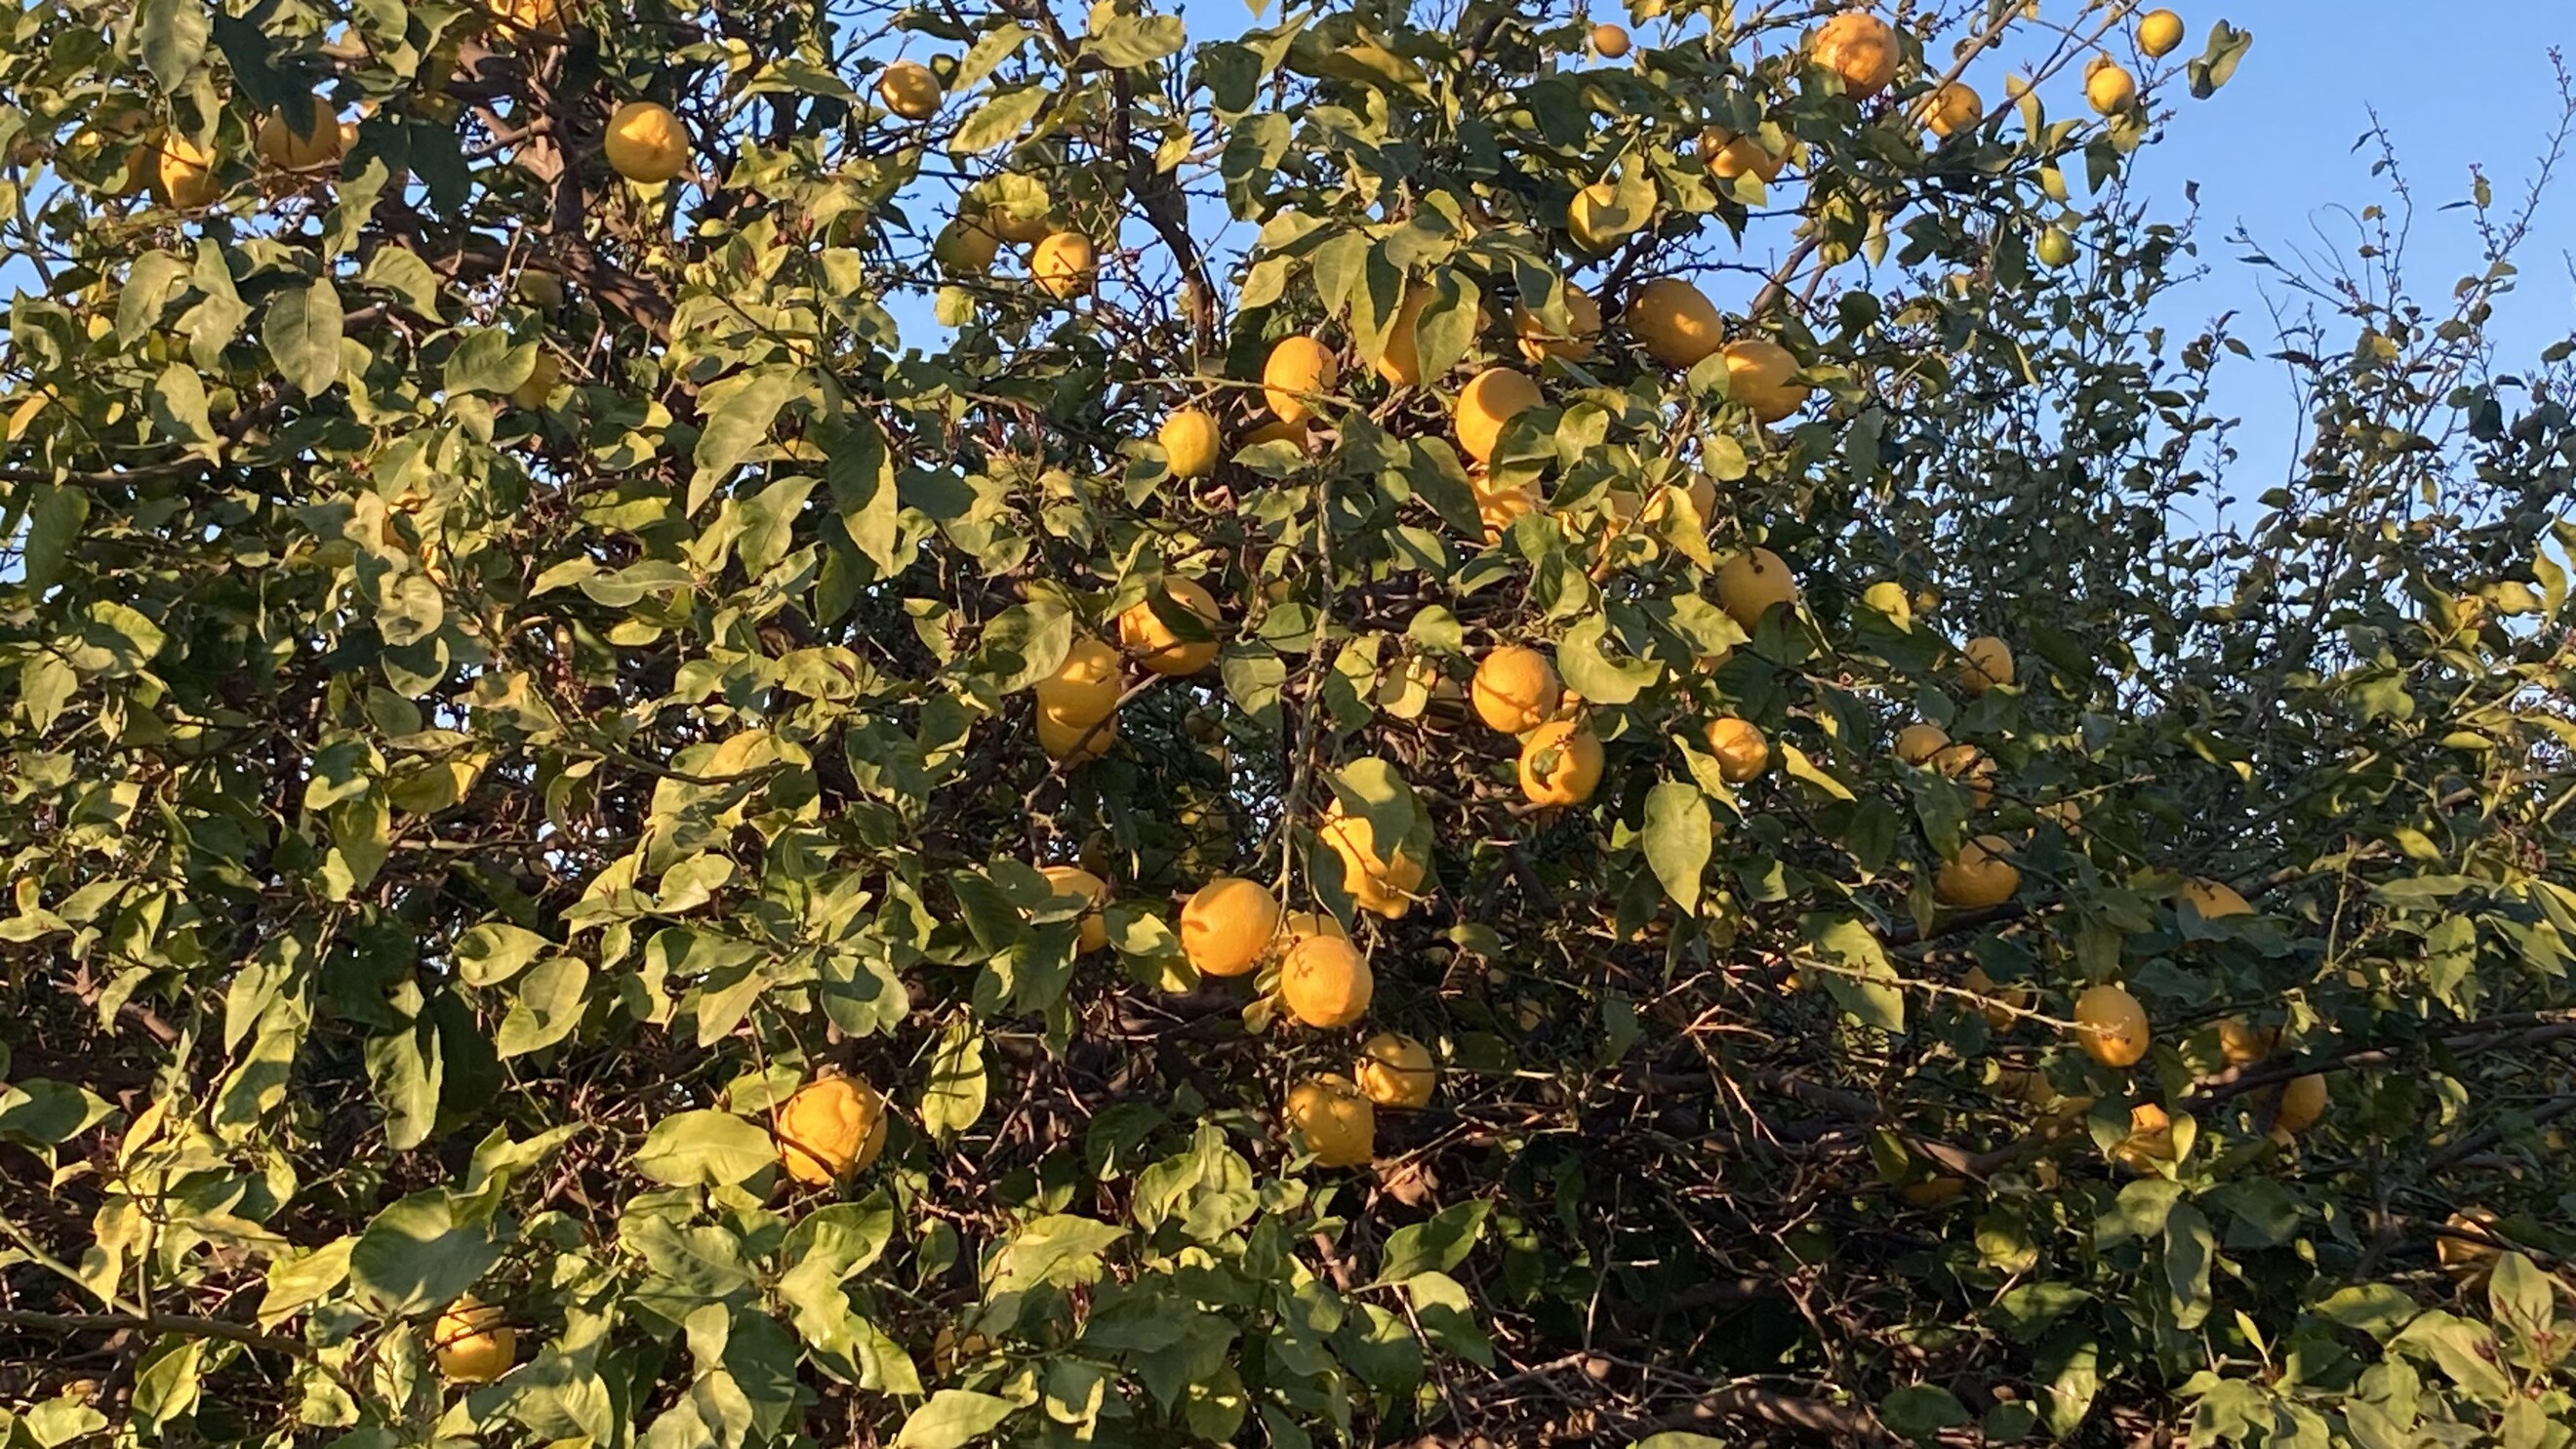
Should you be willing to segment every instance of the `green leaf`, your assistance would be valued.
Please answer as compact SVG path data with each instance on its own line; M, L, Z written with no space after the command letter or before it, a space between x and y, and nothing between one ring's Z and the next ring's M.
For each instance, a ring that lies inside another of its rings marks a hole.
M553 944L538 934L508 923L491 922L474 927L459 937L453 950L460 979L470 986L487 987L501 984L533 962L540 953L553 949Z
M339 381L344 317L338 293L328 278L319 278L306 287L285 289L270 299L262 331L263 341L282 376L308 397L318 397Z
M1663 667L1650 660L1631 658L1612 659L1603 649L1609 638L1609 621L1606 615L1591 614L1574 624L1557 645L1557 666L1566 685L1594 704L1615 706L1630 703L1659 678Z
M77 1084L41 1078L30 1078L16 1084L0 1084L0 1138L45 1149L69 1141L104 1119L112 1110L108 1103Z
M1425 1222L1401 1228L1388 1237L1377 1285L1402 1284L1425 1274L1447 1274L1464 1260L1479 1238L1492 1205L1486 1200L1475 1199L1445 1208Z
M1654 786L1646 798L1643 846L1650 866L1667 893L1685 914L1695 913L1705 868L1713 849L1713 817L1704 794L1688 782L1667 781Z
M213 29L210 14L203 0L143 0L136 10L136 39L142 63L165 93L176 93L201 61Z
M23 576L26 587L41 592L66 578L76 557L77 542L90 513L89 497L78 489L39 484L33 487L33 500L28 513L28 530L23 549Z
M962 156L977 154L1010 143L1044 108L1051 94L1047 86L1031 85L996 94L962 123L951 139L951 153Z
M2419 1305L2401 1289L2385 1283L2347 1286L2339 1289L2315 1307L2315 1313L2331 1322L2369 1334L2383 1343L2417 1315Z
M2510 1329L2526 1343L2533 1343L2553 1330L2555 1317L2552 1282L2526 1255L2518 1251L2506 1251L2496 1262L2487 1287L2492 1320Z
M634 1169L652 1180L675 1186L730 1186L742 1183L776 1161L777 1150L766 1130L732 1113L707 1108L676 1113L656 1123L633 1158Z
M167 367L146 390L145 403L158 439L213 457L217 437L208 414L209 400L200 376L186 364L174 363Z
M2512 1395L2512 1385L2498 1365L2499 1351L2494 1334L2487 1328L2439 1309L2422 1313L2389 1343L2391 1351L2430 1361L2472 1398L2487 1406L2501 1406Z
M494 1042L498 1055L504 1059L544 1049L563 1040L580 1025L591 973L587 963L574 956L558 956L542 962L520 979L514 1002L497 1031Z
M1814 966L1823 986L1848 1016L1863 1025L1890 1032L1905 1030L1906 1008L1897 973L1874 932L1856 917L1814 914L1801 919L1805 950L1803 963Z
M1146 65L1180 51L1187 39L1183 20L1178 15L1117 15L1087 43L1085 50L1111 67L1125 69Z
M923 1127L944 1142L973 1125L985 1111L988 1088L981 1033L963 1019L948 1026L933 1059L921 1109Z
M896 1449L958 1449L1000 1425L1015 1409L1011 1400L983 1393L941 1388L907 1418L896 1441Z
M1936 1385L1918 1384L1895 1390L1882 1400L1879 1409L1880 1418L1890 1430L1920 1443L1935 1442L1943 1430L1959 1427L1973 1422L1973 1417L1952 1393Z
M2187 1331L2198 1327L2212 1309L2211 1274L2217 1256L2215 1235L2206 1217L2192 1203L2177 1201L2168 1211L2164 1228L2164 1267L2176 1326Z
M268 1329L320 1301L348 1280L356 1237L341 1237L312 1251L293 1257L282 1257L272 1261L265 1276L265 1290L257 1312L257 1321Z
M451 1194L439 1189L405 1197L374 1216L350 1252L350 1280L361 1298L380 1315L411 1315L444 1307L473 1286L499 1261L503 1246L488 1224L459 1222Z
M529 380L540 350L534 341L515 342L507 331L497 327L470 330L447 359L442 376L450 393L479 393L503 396Z
M791 367L768 367L740 379L731 379L707 401L708 412L693 455L694 469L685 511L693 516L736 469L766 445L773 422L786 404L809 390L803 373Z
M1075 1215L1051 1214L1034 1220L1013 1232L992 1260L988 1272L988 1294L1015 1293L1043 1285L1059 1287L1083 1286L1099 1281L1102 1253L1128 1236L1123 1228Z

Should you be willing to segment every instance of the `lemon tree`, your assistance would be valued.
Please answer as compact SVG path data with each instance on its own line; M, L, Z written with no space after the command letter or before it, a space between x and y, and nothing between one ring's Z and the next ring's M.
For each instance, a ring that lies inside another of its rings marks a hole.
M2392 221L2320 321L2261 345L2299 373L2307 447L2291 477L2245 495L2211 377L2246 340L2169 335L2148 302L2195 266L2190 229L2127 183L2129 157L2236 72L2247 32L2103 0L1948 6L1633 2L1621 20L1498 4L1165 14L1136 2L787 7L583 0L36 0L0 23L0 219L14 292L0 364L0 846L0 1444L1100 1445L1881 1440L2555 1445L2569 1437L2569 958L2566 347L2506 371L2484 338L2530 218L2474 193L2490 270L2413 301Z

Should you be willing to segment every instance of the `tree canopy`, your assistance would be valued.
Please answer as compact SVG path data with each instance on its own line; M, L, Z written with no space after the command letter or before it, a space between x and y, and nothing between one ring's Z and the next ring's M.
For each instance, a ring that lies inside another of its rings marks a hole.
M0 1445L680 1446L2012 1442L2560 1446L2576 1438L2576 1204L2559 1124L2576 1104L2576 873L2568 862L2569 344L2507 360L2489 342L2534 205L2468 197L2487 267L2423 300L2402 269L2406 192L2341 271L2277 270L2282 335L2176 334L2158 297L2205 265L2187 213L2130 185L2129 158L2237 72L2250 34L2113 0L1916 4L1630 0L1624 25L1493 1L1162 14L1138 0L713 5L644 0L32 0L0 23L0 222L16 283L0 353L0 852ZM2257 354L2287 370L2300 447L2287 477L2246 482L2214 379Z

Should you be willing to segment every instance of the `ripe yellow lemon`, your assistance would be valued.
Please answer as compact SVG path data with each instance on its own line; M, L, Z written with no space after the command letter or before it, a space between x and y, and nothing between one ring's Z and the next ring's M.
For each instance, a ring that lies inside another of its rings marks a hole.
M2172 9L2156 9L2140 19L2137 34L2139 48L2151 58L2161 58L2170 53L2182 43L2185 35L2184 21Z
M1580 189L1569 202L1565 224L1569 234L1580 249L1594 253L1606 252L1624 233L1635 229L1636 219L1629 218L1616 202L1616 189L1611 183L1597 182Z
M2106 983L2090 987L2077 998L2074 1014L2079 1045L2092 1059L2109 1068L2126 1068L2144 1058L2151 1040L2149 1020L2143 1006L2121 986Z
M1320 1074L1296 1085L1287 1095L1285 1119L1321 1167L1347 1168L1366 1166L1373 1156L1375 1123L1374 1106L1347 1077Z
M1425 864L1398 847L1391 857L1378 853L1372 823L1364 816L1346 816L1337 800L1327 812L1319 830L1319 839L1341 859L1343 887L1359 906L1389 919L1400 918L1410 909L1413 894L1422 885Z
M1207 976L1229 977L1247 974L1262 960L1279 925L1281 912L1277 898L1263 885L1238 877L1217 877L1200 888L1183 907L1180 930L1183 951L1195 969Z
M1730 783L1741 783L1759 776L1767 766L1770 752L1763 732L1751 722L1732 716L1721 716L1711 721L1705 731L1710 750L1718 762L1721 776Z
M2307 1074L2284 1084L2273 1093L2268 1093L2273 1128L2284 1132L2297 1133L2313 1125L2322 1117L2330 1099L2328 1081L2322 1074Z
M1052 233L1037 244L1031 256L1030 274L1040 287L1054 297L1066 299L1089 293L1094 286L1097 260L1096 249L1089 238L1079 233L1060 231Z
M658 103L632 100L620 106L608 122L604 147L610 166L627 180L648 184L667 182L681 175L688 167L691 151L688 135L675 113Z
M1783 419L1803 406L1811 389L1795 380L1797 360L1785 347L1766 339L1752 338L1726 344L1722 350L1727 364L1730 398L1746 406L1758 421L1766 425Z
M1121 613L1118 622L1121 644L1147 670L1169 676L1183 676L1199 672L1213 662L1221 647L1212 634L1220 621L1219 607L1208 591L1193 580L1167 575L1162 582L1165 597L1199 620L1211 637L1187 640L1155 613L1150 599L1141 600Z
M1956 856L1939 867L1935 875L1933 893L1939 903L1957 909L1980 909L1999 905L2011 898L2019 886L2019 871L2007 860L2011 848L2003 838L1988 834L1964 843Z
M848 1077L827 1077L805 1084L778 1110L773 1130L782 1163L793 1178L810 1185L828 1185L872 1164L881 1152L888 1132L884 1099L866 1081Z
M508 396L514 406L531 411L542 410L547 404L554 389L561 381L561 364L552 354L540 351L533 363L529 377L512 389Z
M1590 729L1570 720L1556 720L1540 725L1528 734L1519 759L1518 777L1527 799L1540 806L1581 805L1593 795L1602 778L1605 755L1601 741Z
M1719 569L1717 584L1720 607L1745 630L1752 631L1774 605L1794 605L1799 590L1785 562L1770 550L1757 547L1730 557Z
M1401 1110L1417 1110L1428 1104L1437 1086L1438 1069L1430 1051L1422 1042L1401 1033L1386 1032L1370 1038L1361 1048L1352 1073L1360 1091L1378 1106Z
M2277 1047L2280 1028L2257 1029L2243 1018L2231 1016L2217 1023L2218 1042L2223 1059L2231 1065L2247 1065L2266 1060Z
M1702 163L1719 180L1730 181L1747 174L1755 175L1767 185L1775 180L1787 162L1786 154L1776 155L1764 148L1756 135L1738 132L1720 126L1704 127L1699 137L1699 152Z
M1917 722L1901 728L1894 742L1894 751L1898 758L1910 765L1923 766L1950 743L1950 738L1940 726L1926 722Z
M1374 365L1377 373L1392 385L1408 387L1419 385L1422 378L1416 327L1421 313L1438 294L1429 286L1416 284L1406 288L1400 301L1383 351Z
M1091 907L1078 918L1078 953L1085 954L1099 950L1107 944L1106 923L1099 909L1110 901L1108 885L1096 875L1077 866L1049 866L1040 869L1057 897L1073 897L1089 902Z
M1291 1017L1313 1028L1335 1028L1354 1024L1364 1016L1373 994L1373 974L1365 957L1346 938L1318 935L1301 940L1285 957L1280 968L1279 990L1283 1006Z
M165 135L158 144L154 180L165 204L180 210L194 210L212 203L222 192L216 177L214 154L182 135Z
M1312 399L1331 393L1338 380L1338 366L1332 354L1315 338L1300 334L1281 339L1273 348L1264 364L1263 385L1265 403L1276 418L1287 423L1299 423L1316 415Z
M920 121L935 115L941 103L943 88L936 74L927 66L911 60L896 60L882 72L877 88L879 99L888 111L905 120Z
M1490 463L1503 431L1511 418L1543 401L1538 385L1525 374L1508 368L1492 367L1477 374L1461 392L1454 416L1454 429L1461 451L1479 463Z
M2138 98L2135 79L2127 69L2115 62L2106 61L2089 70L2085 83L2085 91L2088 102L2099 114L2109 116L2130 108Z
M2060 268L2072 263L2076 255L2076 246L2072 236L2061 227L2051 226L2042 231L2036 241L2034 249L2037 259L2044 265L2051 268Z
M1114 710L1100 719L1080 722L1052 717L1041 709L1034 723L1040 746L1050 758L1072 767L1103 757L1118 738L1117 716Z
M1954 81L1945 85L1931 97L1926 106L1926 124L1935 135L1945 139L1955 134L1974 128L1983 117L1982 99L1974 89L1963 82Z
M2449 1215L2443 1226L2471 1236L2437 1235L2434 1244L2438 1263L2452 1278L2472 1288L2482 1287L2492 1275L2495 1265L2500 1261L2503 1249L2486 1239L2501 1236L2496 1227L2499 1220L2496 1214L2483 1208L2472 1207Z
M1944 746L1933 755L1929 766L1944 776L1962 785L1968 790L1974 808L1983 809L1992 802L1997 767L1991 756L1972 744L1961 742Z
M299 171L335 161L342 153L339 123L327 101L317 95L309 98L308 131L299 135L285 111L271 112L260 120L254 135L254 149L262 160L273 166Z
M2015 661L2009 646L2001 639L1989 634L1970 639L1963 649L1960 670L1962 687L1970 696L1980 696L1993 687L2011 685L2015 679Z
M1491 650L1479 664L1470 686L1470 699L1480 718L1490 727L1514 736L1534 729L1555 712L1563 688L1548 658L1537 650L1516 644Z
M1585 290L1568 283L1563 287L1563 302L1570 329L1561 335L1550 330L1526 304L1516 306L1512 315L1512 326L1520 352L1529 361L1536 364L1551 356L1576 362L1590 356L1602 322L1599 306Z
M1603 23L1594 26L1590 33L1590 44L1596 53L1606 59L1616 59L1624 57L1631 49L1631 38L1625 29L1615 24Z
M1895 31L1885 21L1861 11L1847 11L1833 16L1817 33L1811 52L1817 64L1841 77L1845 93L1857 101L1875 95L1894 80L1902 54Z
M2185 882L2176 894L2177 902L2190 904L2204 921L2252 914L2253 908L2245 897L2224 882L2197 878Z
M1494 544L1519 518L1536 510L1540 500L1528 486L1515 486L1496 490L1476 489L1479 516L1487 544Z
M501 1307L485 1304L469 1294L456 1299L435 1321L430 1334L433 1357L441 1376L452 1383L479 1384L494 1381L515 1363L516 1331L506 1323Z
M932 249L933 259L953 271L963 273L982 273L988 271L999 252L1002 238L980 218L959 217L946 224L934 239Z
M1221 456L1221 433L1216 419L1203 409L1185 408L1169 413L1159 429L1158 440L1166 452L1167 464L1174 475L1183 478L1199 478L1212 474Z
M1669 368L1688 369L1717 350L1723 342L1723 322L1713 303L1698 288L1681 278L1657 278L1641 286L1628 303L1624 317L1627 327L1655 360Z
M1115 708L1122 690L1119 653L1101 640L1087 636L1077 636L1058 670L1034 686L1040 717L1064 725L1088 726L1109 715Z

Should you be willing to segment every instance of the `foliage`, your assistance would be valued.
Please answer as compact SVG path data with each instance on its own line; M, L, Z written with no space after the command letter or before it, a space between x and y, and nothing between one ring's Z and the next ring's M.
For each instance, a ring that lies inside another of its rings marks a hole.
M2231 509L2231 427L2208 406L2225 331L2175 346L2148 314L2195 254L2121 179L2161 113L2058 116L2097 52L2137 66L2147 107L2225 84L2251 38L2219 23L2200 54L2146 62L2119 4L1912 6L1895 86L1859 99L1805 47L1826 6L1635 3L1636 50L1599 61L1585 20L1503 5L1305 8L1212 41L1137 5L754 6L36 0L0 23L0 223L33 283L9 305L0 468L15 566L0 587L0 830L13 892L0 941L0 1443L1071 1444L1864 1439L2566 1444L2571 1430L2565 1170L2576 892L2566 841L2567 347L2508 375L2485 343L2529 217L2474 198L2494 265L2429 310L2404 291L2389 234L2284 349L2309 429L2293 476ZM1275 1018L1275 976L1199 980L1180 947L1178 902L1222 874L1341 915L1375 968L1367 1022L1324 1032ZM1211 672L1126 675L1115 742L1096 764L1047 759L1031 689L1133 605L1193 641L1160 581L1199 579L1219 603ZM1506 642L1546 648L1608 759L1589 801L1540 811L1464 695L1477 657ZM1287 1089L1384 1029L1430 1042L1443 1076L1428 1110L1379 1113L1373 1167L1325 1169L1278 1122ZM1720 358L1661 369L1621 311L1648 278L1717 291L1732 334L1786 343L1811 395L1766 429ZM834 1187L791 1182L774 1136L786 1095L818 1074L863 1076L890 1099L883 1155ZM1343 360L1309 437L1247 440L1271 343L1310 332ZM1335 808L1430 866L1394 915L1354 911L1350 861L1316 833ZM673 107L695 150L673 182L621 180L602 154L610 114L636 99ZM974 227L1076 231L1100 248L1095 293L977 262ZM1542 381L1481 471L1451 445L1457 384L1498 361ZM2149 1009L2155 1046L2133 1070L2099 1066L2065 1030L2078 992L2116 980ZM1936 142L1920 107L1942 81L2005 59L2032 78L2017 103ZM260 122L318 88L353 128L326 164L263 161ZM509 1372L479 1384L431 1327L468 1293L505 1315ZM1756 543L1788 560L1800 600L1741 620L1719 606L1719 569ZM1935 872L1984 835L2021 871L2004 905L1945 909ZM1512 314L1566 332L1571 281L1611 317L1592 353L1523 365ZM1174 477L1156 428L1189 403L1220 418L1230 455L1211 477ZM946 99L922 122L889 114L876 75L897 53L936 64ZM1035 866L1073 863L1111 883L1104 952ZM1890 749L1918 719L1985 753L1994 784ZM1731 781L1704 732L1722 714L1762 728L1771 768ZM1776 179L1704 165L1706 127L1795 157ZM1966 688L1957 646L1981 634L2012 645L2014 683ZM2329 1105L2293 1132L2282 1085L2321 1072ZM2176 903L2190 878L2232 882L2249 914ZM1485 505L1518 486L1544 502L1489 532ZM1410 346L1421 386L1373 369Z

